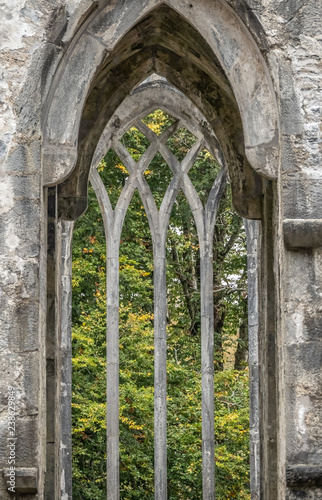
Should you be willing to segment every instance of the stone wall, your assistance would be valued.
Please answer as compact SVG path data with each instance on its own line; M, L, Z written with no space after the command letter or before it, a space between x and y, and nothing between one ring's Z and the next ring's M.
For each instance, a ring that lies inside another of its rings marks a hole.
M46 499L70 498L61 494L60 415L60 350L62 305L61 278L62 219L73 219L85 210L87 180L92 156L106 122L132 88L152 72L159 73L181 89L201 109L214 129L229 167L236 209L245 217L262 220L259 292L260 303L259 334L261 496L262 500L322 498L321 288L322 282L321 119L322 2L318 0L167 0L82 1L6 0L0 5L0 91L1 95L0 150L0 242L1 253L0 318L0 405L0 498L11 498L6 489L8 462L8 387L14 387L16 407L16 475L17 496L23 492L26 499L43 499L47 480Z

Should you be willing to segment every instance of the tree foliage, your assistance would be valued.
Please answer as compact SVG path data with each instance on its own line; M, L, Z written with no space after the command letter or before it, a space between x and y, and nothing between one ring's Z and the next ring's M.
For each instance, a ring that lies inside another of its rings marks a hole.
M93 191L90 186L88 211L76 224L73 243L73 473L73 499L78 500L102 500L106 498L106 299L105 238L101 214ZM120 248L120 454L121 498L125 500L154 497L153 449L153 260L150 232L142 201L136 191L126 215ZM182 499L199 500L201 488L201 419L199 245L194 221L186 199L180 190L171 216L167 244L167 278L168 300L167 323L168 350L167 369L168 395L168 500ZM232 208L230 188L227 184L220 206L214 237L214 302L216 351L215 358L215 390L216 498L223 500L228 498L249 499L249 460L248 373L243 364L247 342L241 338L239 346L240 358L238 370L222 370L225 350L238 329L247 328L246 272L245 237L241 221ZM109 151L98 168L114 207L129 173L114 151ZM204 204L220 167L208 151L202 150L189 175ZM171 172L161 155L156 155L144 174L159 207L171 177ZM150 144L144 135L133 128L121 139L136 162ZM180 129L166 144L181 161L195 139L187 129ZM143 121L158 134L174 121L158 109Z

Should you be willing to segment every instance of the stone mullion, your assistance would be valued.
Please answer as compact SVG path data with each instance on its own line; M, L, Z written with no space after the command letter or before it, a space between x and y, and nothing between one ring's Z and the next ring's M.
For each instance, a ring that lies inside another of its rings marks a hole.
M155 500L167 500L167 349L166 326L166 277L165 248L160 246L154 242L154 459L155 481Z
M180 176L175 176L174 185L169 187L168 205L164 206L164 210L157 213L159 222L158 225L159 229L157 234L152 235L153 249L154 275L154 450L155 490L155 500L167 500L167 340L166 323L167 301L166 272L166 258L165 254L166 246L166 237L169 219L174 202L177 195L180 184Z
M217 176L209 195L203 215L204 217L204 225L199 229L200 255L200 284L201 306L201 362L202 384L202 439L203 471L203 500L215 500L215 444L214 421L214 319L213 296L213 234L216 217L222 192L226 183L227 173L223 168Z
M200 289L201 311L201 368L202 402L202 481L203 487L202 496L203 500L215 500L215 472L214 449L214 344L213 293L213 264L212 247L209 240L209 225L206 229L205 216L205 211L195 189L187 175L184 175L183 181L183 189L193 214L197 229L200 248Z
M120 496L119 483L119 240L114 233L108 232L106 239L106 246L107 250L106 261L106 279L107 283L106 298L107 312L106 351L107 413L107 500L119 500Z
M222 169L219 173L210 192L206 205L204 209L196 191L187 174L183 174L183 190L194 216L198 234L200 249L200 279L201 313L201 366L202 388L202 464L203 500L215 500L215 455L214 432L214 324L213 301L213 255L212 246L214 225L222 191L226 182L227 173ZM189 171L189 164L186 164L185 172Z
M137 186L148 217L152 237L154 268L154 384L154 452L155 459L154 463L155 477L155 500L167 500L167 494L167 379L166 363L167 358L166 317L167 304L166 299L166 276L165 247L168 224L172 208L181 184L180 163L175 159L172 165L172 170L175 174L168 188L161 206L160 211L158 211L149 186L142 174L148 166L148 161L139 166L140 170L137 177ZM151 147L159 148L160 144L167 139L168 134L160 138L155 137Z
M260 250L261 228L260 221L244 219L247 243L248 291L248 324L249 346L249 374L250 428L250 488L252 500L260 500L260 473L261 469L260 458L260 447L259 436L260 432L259 423L260 412L259 409L260 403L259 380L259 278L259 260Z
M145 208L150 227L153 247L154 277L154 455L155 487L155 500L167 500L167 408L166 399L167 395L166 380L166 363L167 351L166 328L166 279L165 256L165 245L162 245L163 240L161 231L164 232L167 225L161 218L156 206L154 199L149 186L142 174L149 164L149 162L142 162L136 180L138 190ZM158 142L156 141L149 146L158 149Z
M202 388L202 470L203 500L215 500L215 454L214 431L214 324L213 301L213 264L212 245L208 238L208 233L205 240L200 246L200 289L201 311L201 366Z
M60 353L59 357L60 361L60 405L61 409L60 426L60 451L61 475L59 483L60 491L60 498L72 498L72 421L71 417L72 383L72 340L71 336L72 314L72 245L73 227L74 223L69 221L61 221L61 295L60 336Z
M120 496L119 481L119 247L120 235L122 226L120 225L118 231L118 235L115 235L114 226L115 217L104 185L97 171L93 169L90 179L98 199L104 223L106 242L106 281L107 285L106 290L107 323L106 330L106 380L107 386L106 391L107 413L106 411L107 431L107 500L119 500Z
M120 496L119 477L119 247L122 229L127 210L135 189L135 177L131 175L123 189L114 211L103 183L96 169L92 169L90 179L98 199L103 219L106 239L106 281L107 285L106 292L107 316L106 342L107 368L107 448L107 500L119 500Z

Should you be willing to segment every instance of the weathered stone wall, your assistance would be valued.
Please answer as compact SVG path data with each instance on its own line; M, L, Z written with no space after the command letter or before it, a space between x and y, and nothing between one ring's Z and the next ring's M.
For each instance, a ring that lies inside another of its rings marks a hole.
M180 21L170 36L179 57L170 56L164 40L154 39L153 58L148 52L149 26L131 32L131 27L161 1L153 0L48 2L41 0L5 0L0 7L0 91L1 95L0 150L0 241L1 254L0 317L0 403L0 470L8 469L7 427L8 385L15 389L17 411L16 428L17 490L27 492L25 498L44 498L45 470L53 459L54 491L47 491L46 498L60 499L59 417L54 417L55 436L49 435L50 418L46 406L59 409L59 351L49 352L53 338L59 343L61 332L59 321L61 304L58 250L61 244L58 213L70 218L84 210L89 159L104 126L103 117L91 126L98 114L93 88L100 85L98 69L106 60L105 75L109 83L104 110L111 115L136 82L156 70L181 87L202 110L219 135L224 153L229 161L236 206L244 216L263 219L260 294L260 306L261 484L263 499L322 499L321 286L322 203L321 142L322 0L214 0L166 1L206 40L207 46ZM56 203L56 188L51 189L47 208L47 191L42 185L60 184L67 176L70 180L57 190L62 209ZM132 63L113 69L113 56L125 54ZM0 474L0 498L7 499L5 476ZM55 389L46 403L46 388L51 380ZM128 44L119 40L129 31ZM218 88L223 89L220 99L215 98ZM47 239L49 248L47 270ZM69 174L76 162L74 174Z

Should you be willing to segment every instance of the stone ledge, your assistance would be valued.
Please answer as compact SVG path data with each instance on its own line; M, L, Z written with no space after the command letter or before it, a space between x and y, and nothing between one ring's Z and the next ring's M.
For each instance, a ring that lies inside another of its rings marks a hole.
M287 486L291 488L305 488L318 487L322 486L322 465L299 465L287 466L286 471L286 478Z
M38 492L38 468L18 468L18 467L14 469L15 473L15 487L14 485L15 492L12 492L13 494L36 493ZM10 469L3 469L3 475L7 482L10 476ZM7 491L10 486L11 485L6 483Z
M303 249L317 248L322 246L322 219L285 219L283 222L284 245L289 249L296 249L305 248Z

